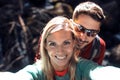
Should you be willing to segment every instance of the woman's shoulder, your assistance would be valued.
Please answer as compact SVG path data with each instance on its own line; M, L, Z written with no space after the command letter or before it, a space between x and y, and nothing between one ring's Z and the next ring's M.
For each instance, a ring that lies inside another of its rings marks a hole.
M28 65L24 68L19 71L23 70L24 72L24 70L30 72L37 72L35 73L39 72L43 72L42 71L41 61L38 61L33 64L29 65Z
M81 75L82 79L86 80L90 80L90 72L94 70L94 69L98 67L98 64L86 59L80 57L78 60L76 67L76 74L79 79L79 75L80 77Z
M77 67L84 69L88 67L91 68L95 68L99 66L99 65L91 60L88 60L80 57L78 60Z
M40 62L37 62L31 65L29 65L24 68L20 70L16 73L18 76L23 75L21 76L24 80L25 77L24 76L28 77L32 80L34 80L38 78L39 76L40 80L41 78L42 80L44 75L42 69Z

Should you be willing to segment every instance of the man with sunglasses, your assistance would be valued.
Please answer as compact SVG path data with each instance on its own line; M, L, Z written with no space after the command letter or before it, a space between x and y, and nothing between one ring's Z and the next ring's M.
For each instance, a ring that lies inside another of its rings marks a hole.
M79 54L80 56L85 58L87 59L94 60L92 61L96 62L101 65L104 58L104 56L106 45L103 39L98 36L99 30L100 32L100 27L102 23L105 19L105 16L101 7L95 3L93 2L88 1L86 2L80 3L75 9L73 13L72 20L73 24L75 25L74 30L76 36L78 41L78 45L80 49L80 54Z

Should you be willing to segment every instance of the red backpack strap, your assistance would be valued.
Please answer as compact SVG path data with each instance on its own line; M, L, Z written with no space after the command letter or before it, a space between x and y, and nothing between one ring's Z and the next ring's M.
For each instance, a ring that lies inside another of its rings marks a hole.
M97 35L94 40L92 45L90 57L90 60L92 60L96 57L99 56L100 52L100 37Z

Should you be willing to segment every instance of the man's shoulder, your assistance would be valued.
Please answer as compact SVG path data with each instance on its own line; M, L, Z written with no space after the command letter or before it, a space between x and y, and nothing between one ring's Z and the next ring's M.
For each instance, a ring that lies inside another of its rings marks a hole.
M91 57L90 58L91 60L98 57L102 54L104 54L100 52L103 52L105 50L106 46L105 42L102 38L97 35L93 41L91 49L91 53L90 51L91 55L90 54Z
M105 48L106 47L106 43L105 43L104 39L97 35L93 41L92 40L92 44L89 45L94 45L95 46L96 45L100 47Z
M106 46L106 44L104 40L100 37L99 40L100 44L102 47Z

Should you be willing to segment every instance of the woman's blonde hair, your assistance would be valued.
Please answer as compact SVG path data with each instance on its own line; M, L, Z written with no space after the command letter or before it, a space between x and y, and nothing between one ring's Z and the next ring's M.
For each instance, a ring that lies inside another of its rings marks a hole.
M45 75L46 80L55 80L55 77L54 70L51 64L49 56L46 49L45 50L46 40L50 33L54 31L54 32L60 30L60 29L54 29L60 26L62 27L62 29L71 30L71 32L73 39L75 39L74 34L72 32L72 28L71 27L73 26L69 19L66 18L62 16L58 16L49 21L47 25L45 27L43 31L40 45L40 52L41 58L43 65L42 63L43 68L43 72ZM77 59L75 54L73 54L72 59L71 57L70 63L68 67L68 71L70 78L70 80L75 80L75 76L76 64Z

